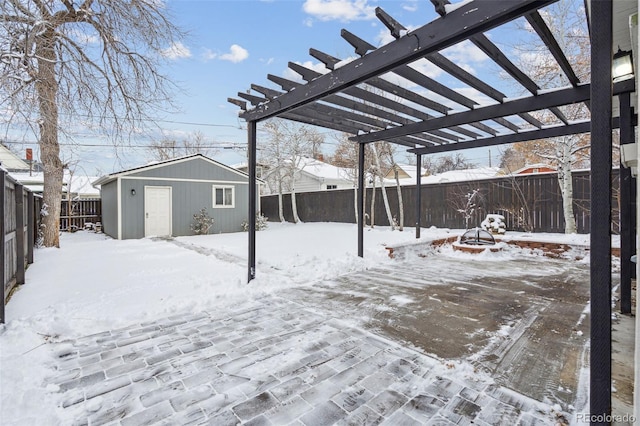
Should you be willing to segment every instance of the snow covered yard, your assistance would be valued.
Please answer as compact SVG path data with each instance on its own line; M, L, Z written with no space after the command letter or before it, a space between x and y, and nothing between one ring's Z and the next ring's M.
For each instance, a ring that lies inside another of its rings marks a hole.
M269 311L270 304L264 301L289 300L310 316L337 316L345 330L359 330L370 319L359 314L343 315L344 304L329 303L323 308L313 304L322 300L305 300L314 288L330 288L344 274L362 272L382 267L392 268L395 262L388 257L384 246L414 242L413 228L398 233L382 228L365 231L365 259L356 257L356 226L344 224L309 224L271 224L268 230L257 233L257 279L246 285L247 234L243 233L178 238L174 240L153 239L116 241L99 234L89 233L63 234L62 249L41 249L36 251L36 262L27 270L27 283L12 298L6 309L8 323L0 329L1 418L5 424L73 424L75 410L64 410L60 384L50 380L57 374L56 358L61 349L86 340L85 336L110 330L130 328L132 324L150 324L190 313L227 311L235 306ZM433 362L432 370L463 383L476 374L471 364L453 362L459 368L439 371L438 362L424 358L423 363ZM423 239L438 239L458 233L440 228L422 231ZM507 260L533 254L517 251L491 255L499 264L508 265ZM545 235L544 239L574 243L587 243L586 236ZM550 416L563 408L547 401L531 410ZM392 289L388 295L397 306L410 305L411 297ZM85 403L86 410L105 411L107 403L95 397ZM430 273L447 276L452 263L442 262ZM444 253L450 258L470 261L468 254ZM266 339L275 330L264 328L255 338ZM491 379L478 372L476 379L491 384ZM506 276L518 273L505 265L502 273ZM302 338L300 345L311 344L314 337ZM488 401L496 401L483 391L479 393ZM327 322L323 327L335 327L335 323ZM290 380L303 380L298 375Z

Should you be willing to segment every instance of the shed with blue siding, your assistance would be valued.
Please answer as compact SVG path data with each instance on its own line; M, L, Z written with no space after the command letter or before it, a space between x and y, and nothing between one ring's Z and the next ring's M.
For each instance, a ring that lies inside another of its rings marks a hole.
M182 236L195 234L190 227L194 221L194 215L204 208L214 221L209 233L224 233L241 231L243 222L248 219L248 175L200 154L196 154L128 170L104 176L94 182L94 186L100 186L102 201L102 223L104 232L115 239L133 239L154 236Z

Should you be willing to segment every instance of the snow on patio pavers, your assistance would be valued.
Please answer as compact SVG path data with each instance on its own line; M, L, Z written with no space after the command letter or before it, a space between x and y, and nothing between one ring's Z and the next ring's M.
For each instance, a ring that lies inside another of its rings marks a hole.
M257 301L247 301L225 312L184 313L160 320L96 334L59 344L56 353L57 375L49 379L49 384L60 392L65 415L76 425L120 424L124 426L160 424L175 425L275 424L315 425L336 424L527 424L553 424L562 413L548 412L548 406L498 385L467 363L443 362L279 298L269 296Z

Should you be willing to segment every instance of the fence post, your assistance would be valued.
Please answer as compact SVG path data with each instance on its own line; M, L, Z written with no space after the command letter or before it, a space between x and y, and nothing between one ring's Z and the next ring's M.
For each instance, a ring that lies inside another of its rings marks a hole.
M27 263L31 265L34 261L34 250L35 234L35 230L36 222L35 224L34 203L34 195L32 191L29 191L27 201L27 242Z
M0 266L0 276L2 279L2 292L0 307L0 324L5 323L5 301L6 279L5 275L6 273L5 268L6 264L5 262L6 258L5 249L5 236L6 232L5 227L5 220L7 216L5 200L6 176L7 172L0 168L0 206L3 213L2 218L0 218L0 259L2 259Z
M24 225L25 221L24 208L24 189L23 185L15 183L15 188L16 223L16 259L17 263L16 268L16 285L25 284L25 248Z

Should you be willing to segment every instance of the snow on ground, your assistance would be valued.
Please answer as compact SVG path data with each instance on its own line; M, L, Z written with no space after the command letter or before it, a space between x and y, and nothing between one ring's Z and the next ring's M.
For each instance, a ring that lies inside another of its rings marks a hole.
M384 246L415 242L414 228L406 228L404 232L394 231L383 227L365 230L365 259L357 257L357 229L356 225L331 223L279 224L270 223L268 230L257 232L257 278L247 285L247 233L184 237L173 240L153 239L117 241L103 235L83 231L73 234L61 234L61 249L49 248L35 250L35 262L27 269L26 284L15 293L6 307L7 324L0 327L0 417L11 424L11 419L24 418L24 413L32 413L34 424L57 424L61 414L54 390L43 387L44 379L51 374L51 358L46 343L63 341L131 324L154 320L178 312L213 309L217 306L230 306L234 300L245 300L282 289L365 269L391 261ZM422 240L436 239L462 233L443 229L422 230ZM547 235L551 240L572 243L589 242L585 236ZM395 302L401 304L408 301L398 298Z

